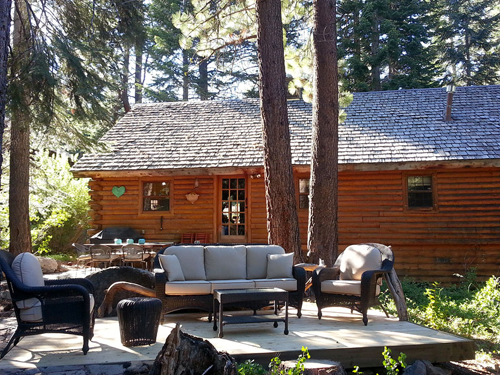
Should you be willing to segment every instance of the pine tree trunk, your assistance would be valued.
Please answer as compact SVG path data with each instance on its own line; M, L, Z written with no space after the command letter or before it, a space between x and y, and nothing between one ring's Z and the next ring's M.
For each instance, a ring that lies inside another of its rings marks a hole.
M143 56L144 40L142 36L138 36L136 40L135 51L135 58L136 56L135 63L135 103L142 103L142 99L143 95L142 92L142 87L143 83L142 81L143 61Z
M182 51L183 61L182 71L183 75L183 99L184 101L188 101L189 97L189 74L188 76L189 70L189 63L188 52L185 50Z
M199 95L201 100L207 100L209 99L208 90L208 61L205 59L200 62L199 67L199 85L198 89Z
M11 0L4 0L0 2L0 185L1 183L1 173L3 161L3 151L2 153L3 138L5 126L5 120L7 96L7 86L8 56L10 36L11 8L12 3Z
M27 9L25 1L17 1L14 16L13 43L13 60L11 76L17 86L18 101L12 105L11 124L10 175L9 200L10 252L16 255L22 252L31 252L31 237L29 217L29 194L30 128L30 118L28 110L29 104L29 88L23 80L23 72L29 70L31 44Z
M376 12L373 15L371 35L372 42L371 45L371 56L373 63L371 67L372 81L372 91L381 91L380 78L381 73L380 70L380 62L377 61L377 56L380 52L380 41L379 18Z
M311 166L310 195L308 238L308 248L313 255L312 262L322 258L327 266L332 266L338 252L338 107L338 79L336 37L335 0L315 0L313 3L314 11L313 44L314 56L314 77L313 86L314 90L313 109Z
M280 245L288 252L294 252L296 262L302 262L302 255L300 244L299 231L291 161L290 136L287 109L283 38L280 0L258 0L256 6L258 29L258 51L260 80L259 85L262 123L263 128L264 162L264 172L266 196L268 239L269 243Z
M128 85L130 56L130 52L127 46L124 51L124 58L122 75L121 84L121 89L120 96L124 109L127 113L131 110L131 106L129 101L128 92Z

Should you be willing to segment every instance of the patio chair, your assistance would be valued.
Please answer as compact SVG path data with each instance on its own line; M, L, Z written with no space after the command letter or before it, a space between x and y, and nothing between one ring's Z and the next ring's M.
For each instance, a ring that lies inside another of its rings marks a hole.
M77 243L73 243L72 245L75 249L77 253L77 268L79 267L78 266L83 264L83 266L91 262L91 256L89 247L85 245Z
M93 292L93 285L88 279L72 279L44 280L41 268L38 260L32 253L22 253L15 257L9 252L0 250L0 269L5 274L18 325L17 329L10 338L5 348L0 354L0 358L4 357L23 337L46 333L63 333L83 336L83 353L87 354L89 347L89 341L93 336L95 314Z
M321 319L322 315L321 308L335 306L342 306L351 307L351 312L355 309L362 313L364 326L368 324L367 312L368 308L379 304L378 297L382 280L393 268L394 256L391 248L381 244L368 244L352 245L346 248L338 257L333 268L318 267L313 273L313 289L318 309L318 318Z
M181 243L185 244L189 244L194 243L195 233L183 233L181 236Z
M96 244L91 246L90 250L91 258L90 262L95 269L96 265L105 267L110 266L113 261L119 258L119 256L113 254L111 247L104 245Z
M146 259L150 255L145 253L143 247L139 245L131 244L127 244L122 247L122 262L123 266L128 264L133 267L137 264L140 264L142 269L146 267Z

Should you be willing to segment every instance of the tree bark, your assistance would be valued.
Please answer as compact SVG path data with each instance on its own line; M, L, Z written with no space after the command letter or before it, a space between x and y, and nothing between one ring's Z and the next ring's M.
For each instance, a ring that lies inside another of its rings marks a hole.
M188 101L189 97L189 62L188 51L184 50L182 51L183 63L182 69L183 77L183 101Z
M31 54L30 55L32 41L30 35L27 6L25 1L17 1L14 16L13 43L13 61L11 75L15 85L17 85L16 91L18 96L12 106L11 123L10 177L9 184L9 217L10 239L10 252L16 255L22 252L31 252L32 248L29 215L29 195L30 129L29 100L28 83L23 81L23 77L29 69Z
M180 324L178 323L167 338L163 348L157 356L150 371L149 375L196 375L200 374L209 375L236 375L237 371L234 359L224 352L219 353L209 341L185 333L180 330Z
M130 112L131 106L129 101L128 90L129 69L130 57L130 51L128 45L124 50L124 58L122 75L121 80L121 85L120 98L124 107L126 113Z
M263 134L264 156L264 171L266 198L268 238L269 243L282 246L286 252L294 252L296 262L302 262L302 254L300 244L298 220L291 162L290 136L287 109L283 38L280 0L258 0L256 6L258 29L258 52L260 81L259 85Z
M313 105L312 142L309 215L308 234L308 248L312 257L312 262L322 258L327 266L332 266L337 257L338 249L338 117L339 113L338 104L338 78L336 36L336 7L335 0L316 0L313 2L314 12L313 43L314 59L313 65L314 71L313 89L314 93Z
M7 84L8 62L8 56L10 37L11 9L12 0L4 0L0 2L0 186L1 184L1 173L3 161L3 151L2 153L3 138L5 126L5 120L7 97Z
M386 280L388 287L395 302L396 307L398 315L400 321L408 321L408 315L406 301L403 290L402 285L397 275L396 271L393 268L390 273L386 275Z
M205 59L200 62L199 67L199 80L198 89L199 95L201 100L208 100L209 98L208 85L208 61Z
M135 48L135 103L142 103L143 93L142 89L143 89L142 73L143 69L143 59L144 39L142 35L137 36Z

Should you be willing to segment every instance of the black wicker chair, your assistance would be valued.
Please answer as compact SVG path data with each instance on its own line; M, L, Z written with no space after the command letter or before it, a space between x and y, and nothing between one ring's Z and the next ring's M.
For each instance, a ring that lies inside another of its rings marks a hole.
M394 256L390 247L380 244L370 243L372 244L364 244L376 249L380 252L380 266L376 269L366 269L366 267L352 277L345 268L349 266L349 260L345 256L354 255L358 257L361 255L353 253L347 249L338 256L333 268L318 267L313 273L313 292L314 292L318 309L318 318L321 319L322 315L321 309L325 307L336 306L343 306L351 308L351 312L355 309L363 314L363 322L366 326L368 322L367 312L368 308L375 305L379 305L378 298L378 294L382 280L386 274L392 270L394 262Z
M1 359L25 336L47 333L65 333L83 336L83 353L87 354L89 347L89 342L92 338L95 318L95 309L92 302L93 286L89 280L83 279L44 280L44 286L30 286L21 282L11 267L15 257L10 253L0 249L0 269L5 275L13 304L18 326L0 355ZM36 306L39 317L32 319L23 318L22 304L28 302Z

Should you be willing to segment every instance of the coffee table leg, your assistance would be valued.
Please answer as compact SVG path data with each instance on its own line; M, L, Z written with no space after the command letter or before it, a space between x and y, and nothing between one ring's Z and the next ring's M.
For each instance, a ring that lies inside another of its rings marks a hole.
M221 300L219 303L219 330L218 337L221 338L223 337L223 304Z
M218 302L216 298L214 298L213 303L213 315L214 313L213 330L216 331L217 331L217 311L218 307L217 304Z
M288 298L285 302L285 327L284 334L287 335L289 334L288 325Z

